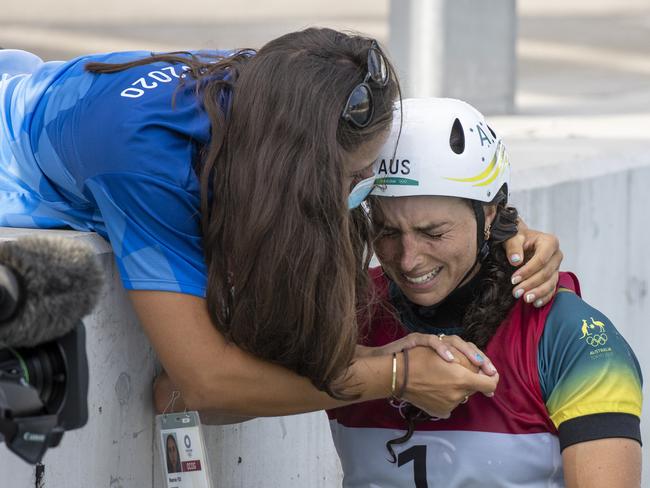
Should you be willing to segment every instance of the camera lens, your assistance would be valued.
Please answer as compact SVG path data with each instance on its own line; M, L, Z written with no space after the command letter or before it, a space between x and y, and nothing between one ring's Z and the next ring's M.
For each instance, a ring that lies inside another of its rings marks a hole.
M0 349L0 379L29 384L36 390L44 406L42 414L57 414L60 410L65 399L66 383L65 364L63 355L59 345L55 342L36 349ZM12 412L16 415L32 414L37 412Z

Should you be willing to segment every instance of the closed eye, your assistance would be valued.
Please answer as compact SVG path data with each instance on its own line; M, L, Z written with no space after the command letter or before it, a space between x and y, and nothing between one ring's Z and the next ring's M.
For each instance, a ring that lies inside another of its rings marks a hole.
M433 240L438 240L442 239L449 228L449 224L446 222L440 222L429 225L425 225L419 226L415 228L421 235L428 239Z
M433 240L437 240L441 239L444 235L444 232L440 232L435 230L435 228L421 228L417 230L425 237L425 238Z

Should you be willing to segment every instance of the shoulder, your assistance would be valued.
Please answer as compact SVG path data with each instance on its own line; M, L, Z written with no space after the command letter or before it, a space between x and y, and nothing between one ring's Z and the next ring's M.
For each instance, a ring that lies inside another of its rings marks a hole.
M547 316L546 327L553 326L575 320L576 318L595 313L603 315L591 306L573 291L559 288L556 293Z
M636 360L629 345L609 318L602 312L571 291L561 291L557 292L544 324L544 329L539 343L540 360L545 360L550 363L567 365L576 361L588 361L597 358L618 361Z
M538 350L538 364L541 390L550 416L557 427L566 421L585 416L616 413L636 417L640 416L642 378L639 364L630 346L607 316L571 291L559 291L548 314Z
M589 346L596 341L610 340L619 338L620 334L607 316L599 310L589 304L575 293L569 290L560 289L556 295L546 318L543 335L543 340L550 341L565 345L574 344L576 349L584 347L583 343Z

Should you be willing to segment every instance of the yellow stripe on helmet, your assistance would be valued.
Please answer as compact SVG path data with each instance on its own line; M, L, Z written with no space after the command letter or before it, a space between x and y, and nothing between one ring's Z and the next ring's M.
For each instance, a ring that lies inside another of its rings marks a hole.
M466 178L454 178L448 177L444 179L453 181L462 182L473 182L480 181L484 179L489 177L496 165L497 161L497 150L492 159L485 170L478 175L472 177Z

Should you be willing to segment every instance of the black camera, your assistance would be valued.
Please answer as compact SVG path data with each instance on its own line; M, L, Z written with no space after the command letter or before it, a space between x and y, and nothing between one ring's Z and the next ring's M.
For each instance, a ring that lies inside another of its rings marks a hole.
M88 419L87 394L89 384L85 329L81 319L94 308L101 286L101 275L92 251L84 245L69 243L67 239L27 238L9 242L0 242L0 441L4 440L9 450L32 465L40 462L48 448L58 446L65 431L83 427Z
M82 427L86 424L88 417L87 399L88 385L88 368L85 347L85 329L80 321L75 329L60 339L32 348L0 348L0 431L8 448L24 460L32 464L40 462L47 448L58 446L65 431Z

